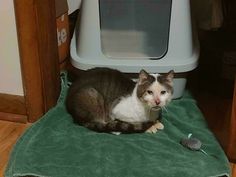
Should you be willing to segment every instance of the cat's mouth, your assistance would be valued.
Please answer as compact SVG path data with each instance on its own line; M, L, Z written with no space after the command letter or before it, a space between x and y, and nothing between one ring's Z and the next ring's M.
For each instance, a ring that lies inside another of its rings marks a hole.
M157 111L161 109L161 107L157 105L150 108L152 109L150 110Z

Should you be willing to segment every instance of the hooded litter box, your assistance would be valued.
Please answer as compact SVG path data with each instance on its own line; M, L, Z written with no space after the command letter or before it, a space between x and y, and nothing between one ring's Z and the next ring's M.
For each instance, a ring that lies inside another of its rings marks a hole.
M78 21L75 30L71 43L71 62L73 66L81 70L85 70L96 67L107 67L117 69L125 73L138 73L142 69L154 73L166 73L173 69L177 75L181 73L180 77L174 78L174 98L182 97L186 82L186 73L192 70L196 67L199 54L198 42L192 26L189 0L99 0L84 0L82 3L81 16Z

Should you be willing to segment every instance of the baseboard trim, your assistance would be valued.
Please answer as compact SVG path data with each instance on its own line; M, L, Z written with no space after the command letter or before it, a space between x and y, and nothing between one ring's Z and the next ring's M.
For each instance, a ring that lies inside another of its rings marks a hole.
M0 120L15 122L23 123L27 123L28 117L25 115L16 114L3 112L0 112Z
M2 120L6 120L18 122L23 122L27 121L27 114L25 101L25 97L23 96L6 94L0 93L0 119Z

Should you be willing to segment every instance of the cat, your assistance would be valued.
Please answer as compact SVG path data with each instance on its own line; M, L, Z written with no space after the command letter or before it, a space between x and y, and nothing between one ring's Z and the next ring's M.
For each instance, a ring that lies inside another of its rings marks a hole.
M74 122L97 132L104 132L109 133L113 132L130 133L155 132L159 129L163 128L162 124L156 120L149 119L149 113L152 108L161 108L167 105L171 100L173 92L173 83L174 71L172 70L167 73L162 75L158 74L149 74L144 70L140 71L137 82L134 81L118 70L107 68L94 68L86 71L74 82L72 84L69 89L66 101L66 105L68 112L72 115Z

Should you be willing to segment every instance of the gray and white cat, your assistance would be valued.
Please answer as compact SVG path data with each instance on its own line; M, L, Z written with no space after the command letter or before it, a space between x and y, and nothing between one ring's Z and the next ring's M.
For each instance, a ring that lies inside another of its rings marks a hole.
M68 112L72 115L74 122L97 132L114 132L129 133L156 132L156 129L162 129L163 125L157 121L149 118L150 109L158 107L161 108L171 101L171 99L173 92L173 82L174 72L172 71L164 75L156 74L149 74L143 70L140 71L138 81L135 82L119 71L117 70L106 68L95 68L86 71L72 84L68 92L66 103Z

